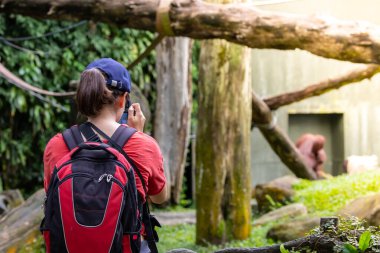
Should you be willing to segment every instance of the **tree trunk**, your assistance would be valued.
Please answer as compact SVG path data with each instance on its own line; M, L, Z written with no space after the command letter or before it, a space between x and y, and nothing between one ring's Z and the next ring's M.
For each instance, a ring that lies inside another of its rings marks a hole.
M162 151L164 159L165 175L167 179L167 184L171 185L171 202L177 204L179 203L186 157L186 152L189 140L192 102L192 91L190 67L191 65L191 41L187 38L166 38L160 43L156 49L157 89L157 103L156 105L154 133Z
M301 155L298 150L290 139L277 125L268 106L253 92L252 95L252 122L255 124L253 125L258 127L260 131L271 147L281 160L297 177L309 179L317 179L317 175L311 169L307 167Z
M163 11L166 6L159 10L168 22L156 22L156 14L160 0L135 0L123 1L117 0L105 1L87 0L83 1L69 0L0 0L0 12L7 13L15 13L27 15L39 18L62 19L85 19L116 24L120 26L144 30L156 31L158 26L159 30L170 31L176 36L184 36L199 39L221 38L226 40L253 48L302 49L323 57L362 63L380 63L380 44L377 38L380 31L380 27L366 23L362 23L355 21L342 21L314 16L291 15L264 11L254 8L252 4L213 4L195 0L174 0L167 6L168 12Z
M250 191L251 187L250 178L250 137L251 97L246 95L251 93L250 66L250 49L220 40L201 41L201 47L199 69L199 105L196 147L196 187L197 211L196 240L198 244L204 244L211 243L218 244L230 239L246 239L250 233Z

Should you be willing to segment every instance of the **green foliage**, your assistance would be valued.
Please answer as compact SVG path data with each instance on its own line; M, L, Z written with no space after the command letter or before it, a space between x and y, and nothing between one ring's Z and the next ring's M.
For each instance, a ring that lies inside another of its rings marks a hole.
M149 32L144 32L128 29L123 29L101 23L93 23L89 22L71 30L32 40L12 42L23 48L23 50L13 48L4 43L0 49L0 61L10 70L24 80L38 87L53 91L66 91L74 89L69 85L71 80L78 80L81 72L90 61L102 57L111 57L126 65L132 62L150 43L154 35ZM70 99L47 98L51 103L40 100L31 94L13 86L6 80L1 77L0 82L0 136L1 177L4 183L4 188L20 188L29 193L42 186L43 176L42 154L47 141L57 132L61 131L70 125L70 114L64 110L70 110ZM38 20L18 15L4 15L0 16L0 34L6 38L11 38L29 36L39 36L69 26L71 22L47 20ZM150 101L151 106L155 106L154 84L156 76L154 54L151 54L131 71L132 80L141 88ZM62 105L57 108L54 104Z
M366 232L365 230L365 232L361 234L359 241L359 250L362 252L364 252L366 249L370 247L371 236L371 232L367 230Z
M345 243L347 244L344 244L342 252L345 253L358 253L357 249L353 246L351 244Z
M380 227L368 226L364 220L360 220L354 216L349 218L341 218L338 227L332 226L329 227L323 231L319 228L314 229L310 234L321 235L328 235L332 239L334 239L335 243L334 252L351 253L378 252L380 252Z
M290 253L289 250L285 249L284 245L282 243L280 246L280 252L283 253Z
M43 242L43 237L39 234L37 237L30 241L26 242L23 246L18 252L21 253L44 253L46 252L45 247L44 240Z
M296 193L294 199L295 202L303 203L308 209L309 213L314 213L321 216L325 215L329 215L339 210L350 201L360 196L372 193L376 193L380 191L380 173L375 171L349 176L350 175L342 175L326 180L313 181L303 180L298 184L294 186Z
M266 194L265 197L268 201L269 203L269 210L275 210L282 207L283 205L284 207L284 203L283 203L276 201L274 201L272 197L268 194ZM289 204L287 203L285 203L285 204Z

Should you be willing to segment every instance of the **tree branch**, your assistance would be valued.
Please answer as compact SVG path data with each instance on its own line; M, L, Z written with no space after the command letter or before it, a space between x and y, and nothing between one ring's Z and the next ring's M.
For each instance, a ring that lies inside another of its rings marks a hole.
M372 77L376 74L380 72L380 66L372 64L354 70L342 76L330 79L325 80L319 83L311 85L303 89L292 92L286 93L268 98L264 99L264 101L271 110L275 110L282 106L288 105L292 103L300 101L304 99L323 94L346 85L358 82Z
M175 36L185 36L197 39L206 39L219 38L250 47L256 48L293 49L299 48L323 57L362 63L380 63L380 27L366 23L362 23L355 21L341 21L331 18L312 16L293 15L263 11L257 9L251 4L215 4L207 3L197 0L173 0L169 7L169 25ZM92 0L79 1L73 0L0 0L0 13L16 13L41 18L73 20L86 19L116 24L120 26L143 30L156 31L156 13L159 1L145 0L131 0L127 1L115 0L106 1Z
M254 93L252 95L253 99L252 108L252 120L266 139L273 150L278 156L281 160L297 177L309 179L316 179L317 175L309 168L305 164L301 155L298 150L288 136L278 127L274 121L272 114L268 106Z

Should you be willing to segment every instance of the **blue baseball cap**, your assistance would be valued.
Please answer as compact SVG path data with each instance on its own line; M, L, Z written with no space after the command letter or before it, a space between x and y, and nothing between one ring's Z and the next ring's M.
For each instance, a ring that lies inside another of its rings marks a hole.
M111 87L115 88L121 91L128 92L130 93L131 89L131 80L130 75L126 68L120 63L111 58L102 58L94 61L89 64L86 68L87 71L87 69L96 68L104 72L107 76L106 80L106 84Z

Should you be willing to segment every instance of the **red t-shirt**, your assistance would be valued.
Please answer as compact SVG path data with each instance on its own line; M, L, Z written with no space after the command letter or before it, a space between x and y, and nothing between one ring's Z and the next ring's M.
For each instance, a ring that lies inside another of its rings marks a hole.
M145 182L147 189L147 195L155 195L161 192L166 182L163 166L163 158L159 147L156 141L151 137L141 132L137 132L132 135L128 142L124 145L123 149L133 161L138 168ZM59 160L64 156L70 152L64 141L62 134L60 133L51 138L46 147L44 153L44 187L46 192L47 190L54 167ZM144 190L138 175L135 172L136 184L137 189L142 196L145 197Z

